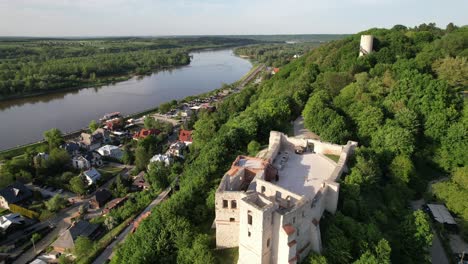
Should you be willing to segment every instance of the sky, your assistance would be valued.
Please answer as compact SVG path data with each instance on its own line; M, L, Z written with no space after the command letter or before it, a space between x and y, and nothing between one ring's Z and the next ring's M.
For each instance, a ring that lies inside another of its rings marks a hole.
M468 25L468 0L0 0L0 36L146 36L189 35L236 35L259 34L349 34L375 27L391 28L395 23L413 27L420 24L433 22L443 29L450 21L457 25Z

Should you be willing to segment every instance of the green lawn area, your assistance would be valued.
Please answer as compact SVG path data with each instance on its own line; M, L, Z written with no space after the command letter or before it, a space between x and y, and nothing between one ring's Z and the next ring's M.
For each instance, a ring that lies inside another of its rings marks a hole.
M218 250L214 250L213 252L216 259L218 263L227 264L236 264L238 260L238 254L239 256L238 247L234 248Z
M336 162L338 162L338 161L340 157L341 156L329 154L325 154L325 156L326 156L332 160Z
M100 171L101 171L113 174L120 173L123 169L121 167L109 166L103 166L98 169Z

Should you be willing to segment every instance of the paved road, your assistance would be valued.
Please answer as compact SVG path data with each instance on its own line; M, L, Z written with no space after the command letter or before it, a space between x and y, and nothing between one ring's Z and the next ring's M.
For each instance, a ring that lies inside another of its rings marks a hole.
M104 263L109 259L112 257L113 250L115 246L122 242L127 236L130 232L133 227L133 222L126 228L125 228L113 242L107 246L105 250L94 260L93 264L100 264ZM169 193L171 188L169 187L159 194L157 198L152 201L135 219L137 219L141 216L147 212L152 210L152 208L160 203L166 198Z

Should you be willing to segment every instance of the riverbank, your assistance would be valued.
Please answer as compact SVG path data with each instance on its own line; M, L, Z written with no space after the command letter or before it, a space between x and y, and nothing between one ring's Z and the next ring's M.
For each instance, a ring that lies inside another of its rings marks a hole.
M15 95L4 97L0 97L0 102L11 100L30 98L34 97L47 95L60 93L74 91L81 89L92 88L98 88L107 85L115 84L121 82L131 79L135 77L140 77L149 76L155 73L162 71L175 69L189 65L190 65L190 61L186 64L182 64L177 66L163 67L154 70L143 74L131 73L125 75L113 76L108 77L99 79L98 83L83 83L79 85L75 86L50 90L45 90L45 91L23 94Z
M10 159L16 156L18 156L28 151L36 151L43 146L45 146L45 141L43 140L38 141L11 148L0 150L0 160ZM252 80L255 75L262 69L263 65L255 65L252 69L235 82L232 83L228 86L231 88L245 85ZM210 91L196 95L188 96L182 99L177 101L177 105L197 99L200 99L211 96L223 91L227 87L221 87ZM142 111L136 112L125 116L124 118L127 120L133 118L139 118L145 115L152 114L158 112L160 104L156 107L146 109ZM64 134L63 136L65 140L71 139L77 137L83 132L87 132L88 128L83 128L78 130Z
M91 82L87 82L81 83L79 85L70 87L53 89L51 90L46 90L38 92L26 93L2 97L0 95L0 102L11 100L22 99L53 94L66 92L89 88L98 88L103 86L125 81L131 79L135 77L142 77L152 75L152 74L167 70L171 70L190 65L191 61L191 57L190 53L198 52L222 50L235 48L244 46L246 45L225 45L227 46L214 47L200 47L191 49L187 49L187 53L189 57L189 63L172 66L164 66L141 74L133 72L127 74L111 76L107 77L99 78L96 83ZM238 56L242 58L242 56Z

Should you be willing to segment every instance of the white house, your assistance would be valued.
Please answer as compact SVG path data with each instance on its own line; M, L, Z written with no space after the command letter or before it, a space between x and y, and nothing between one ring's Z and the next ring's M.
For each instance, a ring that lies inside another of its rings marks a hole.
M89 186L96 183L101 177L101 174L94 168L92 168L88 170L83 172L83 174L85 177L88 183L88 187Z
M178 141L170 145L168 152L167 150L166 155L168 155L170 156L184 158L183 152L186 147L186 145L184 142Z
M98 148L97 151L100 155L106 157L110 157L118 159L121 159L123 155L123 153L119 147L111 145L105 145L105 146Z
M88 169L92 167L93 166L99 167L103 164L101 155L97 152L93 151L92 152L88 152L83 155L74 156L72 159L72 165L74 168L81 169Z
M4 230L8 229L12 224L23 224L21 223L25 220L17 213L11 213L0 217L0 228Z
M159 154L157 154L150 159L150 163L155 162L161 162L165 163L166 166L170 165L172 162L172 158L167 155Z
M74 168L81 169L87 169L91 167L91 162L84 157L80 155L78 156L74 156L72 159L72 165Z

